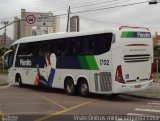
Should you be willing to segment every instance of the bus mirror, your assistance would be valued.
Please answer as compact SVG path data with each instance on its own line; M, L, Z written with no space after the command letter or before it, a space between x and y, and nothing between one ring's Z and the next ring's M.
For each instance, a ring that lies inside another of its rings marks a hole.
M10 51L5 52L3 56L3 59L4 69L9 69L9 55L11 51L12 53L12 50L8 50Z
M56 68L56 56L53 52L50 56L51 67L54 68Z
M0 57L2 58L2 61L4 61L4 56Z
M4 69L8 69L8 53L4 55L3 60L4 65Z

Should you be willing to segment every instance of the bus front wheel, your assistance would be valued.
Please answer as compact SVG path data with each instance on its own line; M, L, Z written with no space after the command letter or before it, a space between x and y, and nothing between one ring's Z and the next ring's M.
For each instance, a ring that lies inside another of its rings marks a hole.
M75 84L74 86L74 82L72 78L67 78L65 82L64 89L65 87L66 94L71 95L75 95L76 89Z
M23 87L23 85L22 80L20 75L18 75L17 74L16 79L19 84L19 87Z

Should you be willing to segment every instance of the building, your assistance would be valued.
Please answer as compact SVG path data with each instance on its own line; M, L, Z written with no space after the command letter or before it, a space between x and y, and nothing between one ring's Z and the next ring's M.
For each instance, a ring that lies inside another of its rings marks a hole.
M14 41L20 38L28 36L34 36L44 34L59 32L60 30L60 17L58 16L53 16L52 19L52 26L45 26L43 27L38 25L34 26L36 25L31 26L33 25L28 26L26 23L27 19L26 17L27 13L25 9L21 9L21 19L16 17L13 19L15 20L14 27ZM33 13L32 11L31 13ZM38 12L37 14L39 14Z
M157 35L157 42L158 40L157 46L160 46L160 35Z
M20 19L18 17L14 17L14 21L15 21L13 29L14 29L13 32L14 30L14 35L13 36L14 40L16 40L20 38L21 38L20 31Z
M158 32L155 32L153 35L153 45L156 46L160 46L160 36Z
M72 16L70 19L70 32L79 32L80 30L80 25L78 24L80 24L79 20L79 16Z
M6 38L4 35L0 35L0 48L4 48L2 47L6 48L10 48L10 47L13 42L10 37L6 36Z

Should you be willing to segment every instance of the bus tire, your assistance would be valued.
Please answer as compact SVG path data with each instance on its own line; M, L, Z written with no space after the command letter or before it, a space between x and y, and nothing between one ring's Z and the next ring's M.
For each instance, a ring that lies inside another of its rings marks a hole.
M64 87L67 95L73 95L71 96L75 95L76 91L76 85L75 87L73 79L69 77L69 79L68 77L65 81Z
M18 75L17 74L16 79L19 84L19 87L23 87L23 85L22 80L20 75Z
M79 94L84 97L88 97L89 95L89 90L88 81L87 83L86 79L82 79L82 81L81 79L78 85L79 93Z

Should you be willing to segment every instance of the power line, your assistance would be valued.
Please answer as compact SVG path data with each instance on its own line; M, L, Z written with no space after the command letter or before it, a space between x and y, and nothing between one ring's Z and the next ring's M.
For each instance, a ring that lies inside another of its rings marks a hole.
M8 23L4 26L0 28L0 30L1 30L11 25L16 22L19 22L17 21L13 21L9 23Z
M110 9L124 7L131 6L141 4L151 2L149 1L143 1L145 2L141 2L126 4L120 5L103 8L95 9L88 10L80 11L78 11L70 14L72 14L84 13L91 12L98 11ZM5 28L5 27L10 25L18 21L13 21L13 22L5 26L0 28L0 30ZM65 16L68 15L67 12L66 14L63 14L52 16L49 17L61 16ZM23 19L20 20L23 21Z
M75 4L71 4L69 5L74 7L70 7L73 9L74 8L80 8L88 6L99 5L97 4L102 4L107 3L105 4L110 3L111 3L118 1L119 1L121 0L113 0L100 2L96 0L94 1L92 1L91 5L90 2L87 2L84 6L84 2L83 4L78 4L82 2L78 2ZM61 7L55 10L54 11L54 12L58 12L66 10L67 9L62 9L63 7L63 6L62 5ZM31 7L35 9L36 7L32 7L34 6ZM41 8L42 7L37 7L37 8ZM51 7L55 7L57 6L53 6ZM64 6L65 7L69 7L68 6ZM48 2L51 3L52 3L53 2ZM9 17L12 18L14 17ZM129 1L131 0L127 0ZM29 9L28 7L27 9ZM1 17L0 19L2 19ZM121 1L121 2L122 2L123 1ZM88 4L87 5L87 3L88 3ZM115 4L116 4L117 3L115 3ZM52 5L53 4L51 4L51 5ZM76 6L77 5L79 6Z
M82 7L91 6L99 4L109 3L117 1L121 1L119 0L110 0L112 1L107 1L95 3L92 3L88 5L85 5L73 7L71 8L78 8Z
M46 8L51 6L53 8L59 7L58 9L62 9L63 7L66 7L65 11L68 8L68 5L66 4L66 2L64 3L63 1L60 2L59 1L56 1L56 2L55 1L49 1L49 2L45 1L45 3L48 3L49 5L47 5L47 7L46 6L44 7L44 4L40 6L39 5L37 6L37 5L32 5L32 7L29 8L26 8L26 9L43 9L43 8ZM79 5L83 0L80 1L79 2L73 2L77 4L70 4L70 5ZM13 8L12 11L16 11ZM92 2L95 2L95 1L92 1ZM62 6L62 4L65 4ZM59 4L58 6L57 4ZM60 5L61 7L59 7ZM17 9L17 7L15 7ZM16 12L15 14L17 14ZM41 2L38 2L41 3ZM64 6L64 5L66 5ZM97 0L96 0L97 1ZM11 6L12 6L12 5ZM43 7L42 6L43 6ZM2 18L1 19L2 19Z
M89 12L98 11L110 9L124 7L131 6L145 3L149 2L150 1L146 1L144 2L140 2L127 4L115 6L103 8L95 9L90 10L78 11L74 13L70 13L72 14L83 13Z

